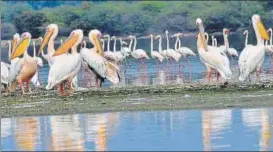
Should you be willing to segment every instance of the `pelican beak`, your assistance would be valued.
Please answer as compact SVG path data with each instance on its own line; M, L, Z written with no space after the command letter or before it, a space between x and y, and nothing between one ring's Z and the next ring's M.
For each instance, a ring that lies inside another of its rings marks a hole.
M101 44L97 35L92 35L92 37L94 41L94 45L97 50L97 54L98 53L101 55L103 55L103 50Z
M201 39L201 43L204 49L207 51L207 45L204 33L199 33L200 39Z
M57 50L54 54L53 56L57 56L65 53L74 45L75 45L75 44L78 40L79 39L79 35L75 35L77 34L73 35L69 36L69 37Z
M13 39L12 44L12 51L13 53L18 43L17 39Z
M257 24L259 33L260 33L262 38L265 40L269 40L269 36L262 22L259 20Z
M54 30L52 29L48 29L50 30L46 30L48 31L46 32L42 42L40 46L39 52L38 53L38 57L40 54L43 50L43 49L47 44L50 38L53 34Z
M30 43L30 38L23 38L17 46L12 53L10 60L11 60L18 57L24 53L27 49Z

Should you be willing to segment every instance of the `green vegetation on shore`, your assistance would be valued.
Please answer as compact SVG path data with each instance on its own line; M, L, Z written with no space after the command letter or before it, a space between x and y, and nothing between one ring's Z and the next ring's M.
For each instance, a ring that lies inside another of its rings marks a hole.
M85 33L94 28L99 28L102 32L114 35L127 35L133 33L140 35L151 33L161 33L165 30L174 31L191 32L196 30L195 21L196 17L201 17L204 21L207 30L211 32L220 31L224 26L234 30L251 26L250 18L253 14L257 13L261 15L264 23L268 26L272 26L273 20L273 1L170 1L137 1L133 2L129 1L74 1L67 2L57 1L40 1L36 2L32 1L24 1L20 2L2 2L1 19L3 25L1 31L1 39L10 39L15 32L21 33L27 31L31 32L35 39L44 32L45 26L51 23L57 23L61 28L59 35L64 36L69 35L70 30L78 28L83 29Z

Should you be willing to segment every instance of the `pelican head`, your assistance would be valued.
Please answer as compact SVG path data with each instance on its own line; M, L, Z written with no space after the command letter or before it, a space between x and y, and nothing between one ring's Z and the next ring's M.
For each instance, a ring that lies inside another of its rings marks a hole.
M31 34L28 32L24 32L23 34L22 32L21 39L21 40L16 47L12 53L10 60L11 60L18 57L24 53L26 50L27 52L27 49L30 43L31 39Z
M198 43L199 45L199 47L201 47L205 49L207 52L207 45L204 32L204 28L203 23L201 19L202 18L197 18L196 20L196 24L199 29L198 39L200 39L200 42Z
M94 29L90 31L88 36L90 41L94 46L96 50L96 52L100 54L101 55L103 55L103 52L102 47L100 41L99 41L102 36L101 32L99 30L95 29Z
M267 40L269 40L269 36L263 24L259 15L258 14L254 14L252 17L252 21L254 29L257 29L257 31L254 31L257 33L258 32L262 39Z
M43 51L43 48L48 44L49 40L52 40L53 41L56 37L58 33L58 29L59 29L57 24L49 24L46 28L46 32L44 36L43 40L40 47L38 55L42 52L40 51Z
M20 40L20 35L17 33L13 35L12 48L12 52L13 52L17 45Z
M272 32L272 28L270 28L266 31L268 32Z
M73 30L70 34L68 38L66 40L57 50L54 54L53 56L56 56L66 53L70 48L75 47L76 47L82 42L84 34L83 35L83 30L79 29L75 30Z

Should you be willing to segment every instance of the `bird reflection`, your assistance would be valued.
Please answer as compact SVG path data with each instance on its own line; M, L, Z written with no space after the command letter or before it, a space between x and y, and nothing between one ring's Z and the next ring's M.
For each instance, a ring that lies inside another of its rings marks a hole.
M269 113L267 109L263 109L261 112L261 130L260 147L260 151L269 151L269 143L271 136L270 128L269 117Z
M204 151L211 151L211 143L210 139L211 133L211 111L203 111L202 114L202 129L203 141Z
M211 141L211 137L215 137L219 136L220 133L223 133L223 129L224 130L230 126L232 119L232 111L228 109L224 109L220 110L213 110L203 111L202 114L202 127L204 151L211 151L212 146Z
M262 109L242 109L242 117L244 125L251 129L257 129L257 126L258 128L261 124L262 116L261 117Z
M12 132L11 127L11 119L9 118L2 118L1 121L1 138L3 138L7 137L11 135L11 130Z
M94 142L95 144L95 150L98 151L107 151L107 138L115 133L118 127L120 116L119 118L119 113L108 113L106 114L89 114L85 116L86 126L86 138L87 142Z
M34 117L28 117L26 118L17 118L15 121L14 128L16 143L17 143L20 150L34 151L37 143L40 143L39 139L40 133L40 126L39 119Z
M83 151L84 149L83 131L79 128L80 124L78 115L73 115L75 116L69 115L65 115L67 116L51 116L50 120L51 124L52 135L51 136L51 145L50 150L59 151L73 150L78 151Z

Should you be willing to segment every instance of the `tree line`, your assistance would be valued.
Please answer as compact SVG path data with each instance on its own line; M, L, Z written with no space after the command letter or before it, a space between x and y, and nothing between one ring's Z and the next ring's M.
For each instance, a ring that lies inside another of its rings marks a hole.
M267 28L273 25L273 1L174 1L170 2L158 1L76 1L48 1L26 2L10 1L8 2L2 2L1 19L2 24L1 35L1 39L10 39L15 32L23 32L28 31L36 38L44 33L46 26L51 23L55 23L59 25L60 29L59 36L67 36L72 29L80 28L84 30L85 34L91 29L96 28L105 33L122 36L131 34L142 35L150 33L161 33L167 29L174 32L192 32L196 31L195 19L198 17L202 18L207 31L212 32L220 32L222 28L227 27L232 30L236 30L242 28L247 28L251 29L251 16L256 13L260 15Z

